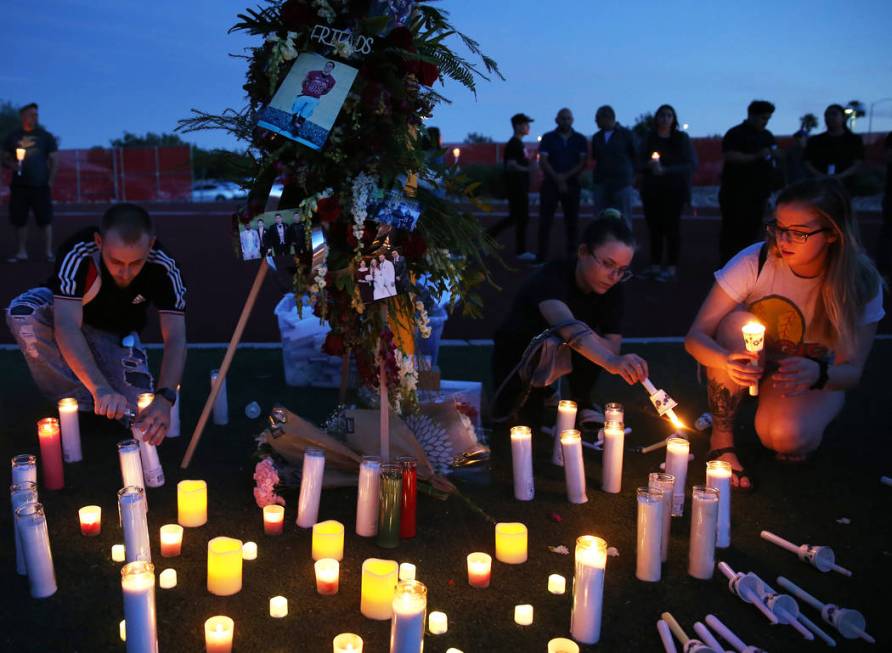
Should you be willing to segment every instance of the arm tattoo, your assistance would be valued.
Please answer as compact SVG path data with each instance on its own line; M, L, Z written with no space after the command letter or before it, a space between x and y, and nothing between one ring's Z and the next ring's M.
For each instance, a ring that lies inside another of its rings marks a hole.
M707 384L708 390L708 401L713 417L713 424L718 430L733 432L734 421L743 396L742 388L732 390L713 379L709 379Z

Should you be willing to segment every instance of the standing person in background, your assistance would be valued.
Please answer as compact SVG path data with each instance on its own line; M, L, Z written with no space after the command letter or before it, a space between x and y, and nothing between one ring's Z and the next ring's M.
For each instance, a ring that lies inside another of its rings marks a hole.
M838 104L831 104L826 108L824 115L826 131L811 138L808 143L805 154L805 166L810 175L817 177L828 176L840 180L851 194L853 177L858 171L864 159L864 145L861 137L851 132L846 123L845 108Z
M785 152L785 180L787 185L793 184L806 178L808 175L805 165L805 154L809 138L807 130L799 129L793 136L793 144L790 149Z
M740 250L758 240L776 174L776 142L773 135L766 127L776 107L765 100L754 100L748 107L746 120L728 131L722 140L723 166L719 198L721 216L720 247L720 258L722 265Z
M12 171L10 190L9 218L16 231L17 247L16 254L6 260L10 263L26 261L28 257L26 245L28 213L33 210L38 228L44 233L45 256L48 261L54 261L51 226L53 215L51 190L57 170L56 153L58 149L55 137L38 125L38 104L30 103L19 110L21 126L10 133L5 140L2 153L3 165ZM17 149L25 154L20 164L17 158Z
M884 195L882 207L882 224L876 257L879 271L885 278L888 284L892 284L892 131L886 135L884 146L886 169L886 175Z
M644 213L650 236L650 266L645 271L645 275L662 283L676 279L680 245L680 223L682 210L688 197L693 165L692 147L688 135L678 129L677 114L671 105L661 105L655 113L655 129L648 134L641 152L642 187L641 191Z
M593 135L591 144L592 156L595 166L593 172L594 214L598 215L604 208L613 208L619 210L627 221L631 221L632 210L633 186L638 158L635 136L632 131L620 125L617 121L612 107L604 105L597 110L595 118L599 131Z
M504 173L509 215L488 229L488 234L493 238L513 224L516 230L515 241L515 253L518 261L529 262L535 260L535 255L527 250L526 241L526 231L529 219L530 162L523 144L523 137L529 135L532 118L522 113L518 113L511 117L513 135L506 145L504 153Z
M554 119L558 128L543 135L539 148L540 162L544 175L540 193L539 250L536 262L540 264L546 262L549 256L550 232L559 201L563 211L566 233L566 251L571 257L575 252L580 201L580 175L586 165L588 154L588 149L585 137L572 129L574 118L569 108L562 108Z

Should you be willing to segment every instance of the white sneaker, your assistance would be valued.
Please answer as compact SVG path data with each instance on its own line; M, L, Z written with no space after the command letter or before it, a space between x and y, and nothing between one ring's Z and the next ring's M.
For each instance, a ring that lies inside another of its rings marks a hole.
M525 262L530 262L535 261L536 255L531 252L526 252L517 255L516 258L518 261Z

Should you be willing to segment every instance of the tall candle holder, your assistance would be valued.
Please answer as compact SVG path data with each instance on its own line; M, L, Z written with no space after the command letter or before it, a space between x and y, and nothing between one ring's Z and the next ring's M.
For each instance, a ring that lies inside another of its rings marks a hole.
M732 468L729 462L718 460L711 460L706 463L706 485L717 490L719 495L716 544L716 548L726 548L730 546L731 540L731 496L732 492L731 485Z
M37 427L44 487L49 490L57 490L64 488L64 475L59 421L55 418L43 418L37 422Z
M705 580L712 578L715 565L715 547L718 517L719 499L719 492L713 488L702 486L694 486L692 493L692 510L689 551L688 572L692 577Z
M124 620L126 624L126 653L158 653L155 595L155 580L154 567L150 561L135 561L123 566L121 570L121 584L124 607Z
M228 396L226 379L224 376L218 394L213 405L213 423L216 425L227 425L229 421L228 406ZM213 369L210 374L210 381L212 388L219 375L219 369Z
M165 475L158 454L156 446L145 440L145 430L135 424L132 426L134 437L139 443L139 449L140 459L143 471L143 476L146 486L154 488L163 486L165 482ZM137 397L138 415L143 413L153 402L155 397L153 393L142 393Z
M122 481L122 487L146 487L141 460L139 442L134 439L117 442L117 449Z
M27 503L17 508L15 515L15 527L21 538L23 556L27 570L31 597L36 598L45 598L51 596L57 591L57 587L44 507L39 503Z
M531 501L535 495L535 488L533 475L532 454L532 433L529 426L513 426L510 431L514 496L517 501Z
M37 483L37 460L36 456L29 454L19 454L11 458L11 485L29 482Z
M400 512L402 500L402 482L403 476L401 466L395 463L387 463L381 465L378 525L376 542L378 546L385 548L395 548L399 545L400 537Z
M663 525L663 511L664 505L663 494L662 490L646 487L637 488L637 517L636 578L643 581L656 582L661 579L661 544Z
M423 649L427 600L427 589L423 583L414 581L402 581L397 584L392 604L393 617L391 622L390 653L421 653Z
M603 592L607 553L607 542L601 538L587 535L577 538L575 550L575 562L570 630L572 638L581 644L595 644L599 641L603 609Z
M404 539L414 538L416 534L417 508L417 462L415 458L407 456L397 458L397 462L400 466L402 474L400 514L400 537Z
M579 504L588 502L586 491L586 481L581 436L580 430L565 430L560 436L561 445L563 449L563 458L565 473L565 481L567 496L570 503Z
M672 474L660 473L650 473L648 479L648 488L661 490L663 497L661 547L661 558L662 562L666 562L668 558L668 550L671 533L672 503L674 490L675 478Z
M363 456L360 466L359 474L355 530L357 535L364 537L374 537L377 533L380 488L381 460L380 456Z
M74 397L61 398L58 402L59 419L61 430L61 436L63 456L64 461L69 463L78 462L83 459L79 426L78 403Z
M301 483L298 501L297 525L302 528L311 528L317 521L323 481L325 462L325 455L323 450L311 447L305 449L303 459Z
M609 493L618 494L621 490L624 443L624 422L608 420L604 424L604 444L602 462L602 491Z
M152 558L147 519L147 513L145 499L145 491L142 487L128 486L118 491L118 504L120 521L123 528L126 562L142 561L151 562Z
M665 464L665 472L675 477L671 515L676 518L684 515L685 489L690 445L686 439L679 437L670 437L667 442L667 448Z
M16 565L17 573L23 576L27 575L27 567L22 546L21 536L16 525L16 513L17 509L27 504L38 502L38 494L36 482L28 481L22 481L11 485L10 490L12 513L13 534L16 554Z
M559 466L563 466L563 453L560 439L562 432L575 429L577 410L577 406L576 402L568 400L561 400L558 405L556 421L553 434L554 440L554 445L552 459L552 463Z

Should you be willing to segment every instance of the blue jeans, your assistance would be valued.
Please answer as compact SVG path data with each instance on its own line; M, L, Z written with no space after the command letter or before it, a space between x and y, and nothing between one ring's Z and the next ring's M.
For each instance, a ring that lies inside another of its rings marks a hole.
M593 208L595 218L603 210L607 208L613 208L620 211L628 224L632 225L632 204L634 193L632 186L619 186L610 184L595 182L593 186Z
M76 397L81 411L93 411L93 396L69 367L57 345L54 332L53 293L47 288L33 288L14 298L7 310L7 323L21 350L35 382L44 395L55 401L64 397ZM82 331L98 368L114 391L125 396L135 409L139 393L152 392L153 378L149 370L146 353L136 337L134 346L124 346L119 335L83 324Z

